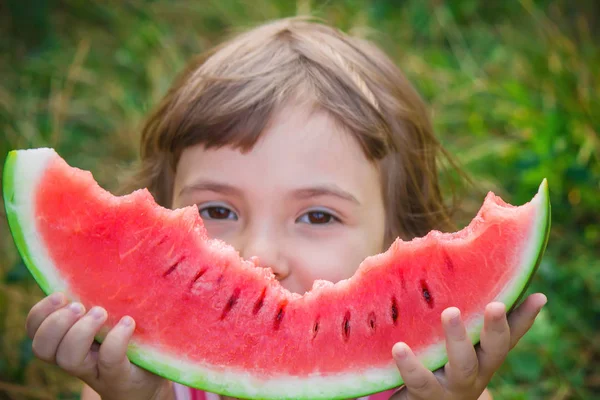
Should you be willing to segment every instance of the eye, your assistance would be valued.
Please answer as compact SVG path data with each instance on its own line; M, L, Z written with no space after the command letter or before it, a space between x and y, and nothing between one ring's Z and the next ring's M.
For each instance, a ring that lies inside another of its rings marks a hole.
M208 206L199 209L200 215L203 219L222 220L237 220L238 218L234 212L228 208L223 206Z
M306 213L297 219L297 222L300 222L310 224L319 225L330 224L335 222L339 222L339 219L330 213L323 211L311 211Z

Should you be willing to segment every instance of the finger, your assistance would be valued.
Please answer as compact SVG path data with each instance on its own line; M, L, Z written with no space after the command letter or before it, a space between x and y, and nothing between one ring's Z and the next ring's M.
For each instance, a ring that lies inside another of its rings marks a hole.
M126 355L127 347L135 328L135 322L130 316L124 316L108 333L99 349L98 360L98 370L99 376L121 378L128 376L130 371L130 363Z
M26 321L26 328L27 334L32 340L34 337L36 332L42 323L49 315L63 307L67 302L66 297L61 292L56 292L44 298L33 306L28 314Z
M512 349L530 328L533 324L537 316L547 301L547 299L545 295L541 293L536 293L531 295L508 316L508 322L511 334L510 349Z
M409 395L411 399L430 399L443 397L443 390L432 372L425 368L412 351L405 343L400 342L393 346L392 353L406 388L398 394L399 397L394 397L394 399L407 399Z
M459 309L455 307L451 307L442 311L442 324L444 328L446 340L446 347L448 355L448 363L445 368L450 388L459 388L472 387L478 375L478 361L475 349L469 338L465 327L463 323Z
M94 342L94 338L101 328L107 317L106 311L100 307L93 307L90 311L73 325L66 334L60 344L56 353L56 362L61 368L75 376L80 377L97 375L97 357L92 353L91 349Z
M481 333L479 350L477 351L479 362L479 374L489 380L502 363L506 357L510 348L510 331L506 315L506 308L504 304L496 302L487 305L484 315L484 325Z
M84 313L84 307L79 303L71 303L70 305L54 312L45 319L37 330L33 339L32 348L34 353L38 358L51 363L55 363L56 352L59 345L68 331L73 325Z

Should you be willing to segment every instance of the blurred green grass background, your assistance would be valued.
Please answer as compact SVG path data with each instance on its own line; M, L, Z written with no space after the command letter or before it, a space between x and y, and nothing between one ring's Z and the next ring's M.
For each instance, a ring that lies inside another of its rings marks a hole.
M155 105L189 57L209 48L231 33L274 18L311 13L342 29L372 39L389 53L430 103L439 137L483 189L501 194L508 201L517 205L530 200L544 176L550 181L553 224L547 253L529 291L546 292L550 301L533 328L510 355L491 385L495 399L600 399L600 119L600 3L594 0L573 2L558 0L487 2L483 0L441 1L397 0L288 1L284 0L141 1L9 0L0 3L0 157L2 163L9 149L54 146L70 164L92 171L99 182L108 189L116 189L115 177L136 157L139 128L145 114ZM34 358L23 326L28 309L43 296L18 257L3 214L0 225L0 399L78 399L79 382ZM479 207L483 198L478 192L468 198L467 207Z

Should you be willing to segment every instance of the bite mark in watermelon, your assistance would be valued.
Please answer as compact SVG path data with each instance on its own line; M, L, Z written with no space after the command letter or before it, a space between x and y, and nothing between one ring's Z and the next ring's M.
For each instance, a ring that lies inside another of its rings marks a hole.
M546 246L550 223L550 207L546 180L530 203L512 207L490 192L478 214L468 226L456 233L433 232L408 242L398 240L384 253L365 259L352 278L336 283L316 281L311 291L301 295L285 290L270 271L242 258L226 243L208 238L195 206L171 211L158 206L146 189L118 198L98 186L89 172L71 167L51 149L11 151L5 164L3 190L10 228L18 248L29 270L45 293L61 291L88 307L99 304L109 312L109 327L125 314L135 318L137 329L127 354L133 362L168 379L205 390L243 398L331 399L357 397L399 386L402 382L391 355L392 345L404 340L431 371L447 362L440 316L443 309L454 305L461 310L472 343L478 342L486 303L496 300L514 308L535 270Z

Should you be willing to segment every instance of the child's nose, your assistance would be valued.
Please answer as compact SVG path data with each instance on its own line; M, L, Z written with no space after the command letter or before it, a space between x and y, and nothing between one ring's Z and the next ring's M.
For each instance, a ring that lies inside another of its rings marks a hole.
M281 248L278 244L279 239L276 234L272 234L267 231L256 232L249 232L243 245L242 248L237 248L243 258L248 260L254 257L258 266L271 268L277 279L281 281L289 275L289 268L281 252Z

